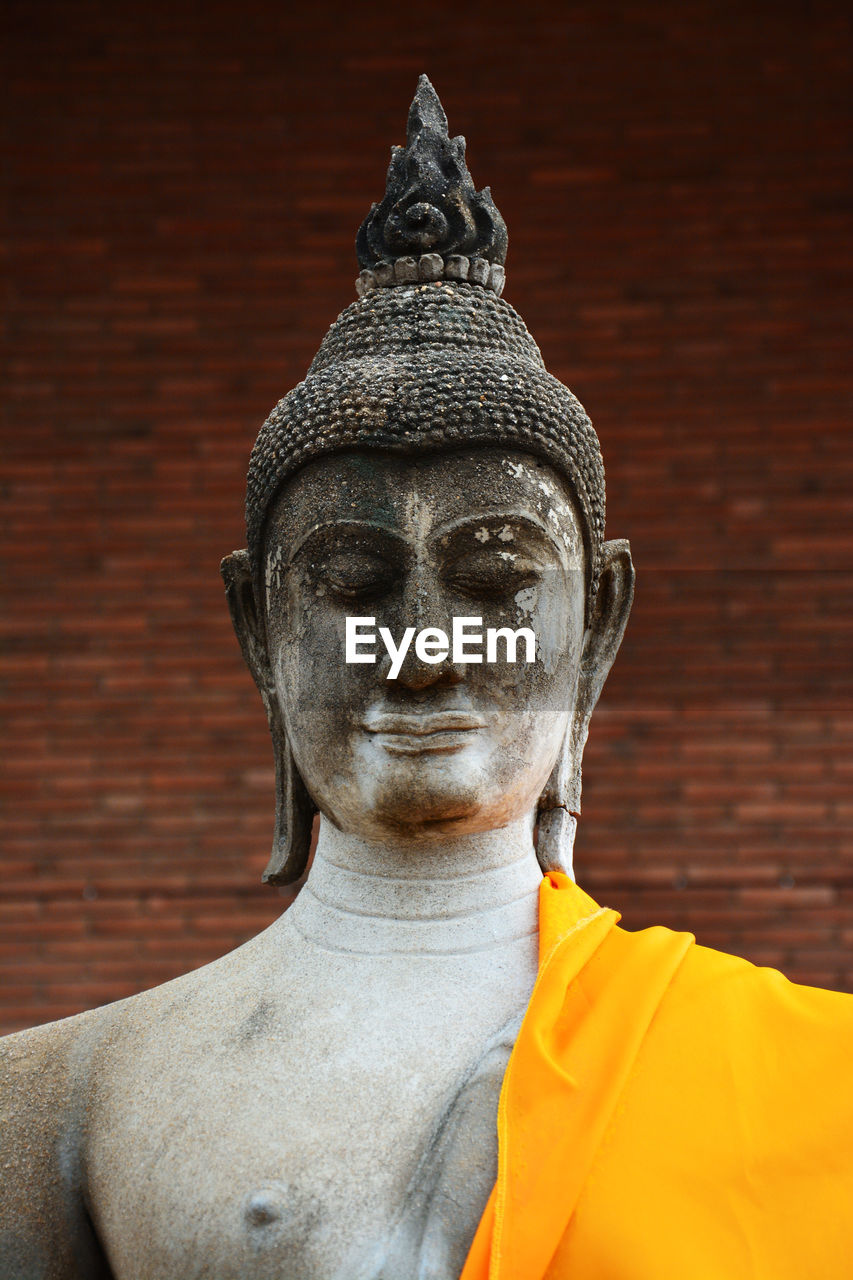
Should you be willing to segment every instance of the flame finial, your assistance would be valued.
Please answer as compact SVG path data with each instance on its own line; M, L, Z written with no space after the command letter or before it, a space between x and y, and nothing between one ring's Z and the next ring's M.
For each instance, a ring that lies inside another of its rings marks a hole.
M491 197L489 187L477 193L465 160L465 138L449 138L447 119L440 101L427 76L422 74L409 112L406 147L393 147L383 202L374 205L357 233L356 248L362 274L360 278L361 292L374 286L448 277L485 285L501 292L507 245L507 228Z

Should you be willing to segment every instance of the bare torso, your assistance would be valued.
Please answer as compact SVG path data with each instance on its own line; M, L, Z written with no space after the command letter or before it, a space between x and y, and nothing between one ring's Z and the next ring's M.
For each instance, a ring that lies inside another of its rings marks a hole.
M62 1107L66 1117L61 1140L71 1195L83 1199L113 1280L263 1280L378 1280L418 1273L428 1260L432 1276L457 1277L496 1173L495 1115L503 1069L536 972L535 865L500 868L498 904L432 921L421 913L409 919L362 918L324 899L331 881L321 877L277 923L239 950L200 971L79 1020ZM46 1279L94 1272L37 1270ZM342 901L347 897L346 872L334 871ZM40 1031L13 1038L24 1045Z

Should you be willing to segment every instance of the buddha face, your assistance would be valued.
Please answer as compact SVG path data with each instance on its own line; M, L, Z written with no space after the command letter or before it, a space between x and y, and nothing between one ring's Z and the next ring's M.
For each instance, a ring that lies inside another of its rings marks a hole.
M345 453L311 462L285 485L269 514L265 546L267 649L271 675L295 764L320 811L340 829L366 838L433 837L495 829L533 811L567 734L576 704L585 633L585 558L581 526L567 485L550 466L522 453L477 448L469 452L406 458L376 453ZM414 638L428 627L452 636L455 619L480 619L469 623L466 657L445 654L438 637ZM347 618L374 619L359 630L376 638L358 648L376 661L346 662ZM512 662L505 637L497 637L490 662L485 639L489 629L532 630L536 652L530 656L522 633ZM394 648L410 635L406 656L393 662L379 629L385 628Z

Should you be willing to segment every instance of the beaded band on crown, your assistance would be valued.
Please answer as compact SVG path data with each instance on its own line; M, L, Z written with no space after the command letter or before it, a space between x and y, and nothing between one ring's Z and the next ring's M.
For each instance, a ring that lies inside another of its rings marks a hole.
M428 79L422 76L409 116L407 148L394 148L384 201L373 207L358 233L359 297L331 326L303 382L282 398L262 427L250 459L247 494L248 549L258 588L262 581L263 534L267 510L282 484L299 468L315 458L351 449L413 454L495 446L527 452L548 462L568 479L583 521L591 599L597 585L599 552L604 532L604 472L597 436L582 406L569 390L545 370L541 354L520 316L499 296L504 284L506 229L487 189L477 193L464 162L464 138L449 139L443 110Z
M438 253L428 253L416 258L411 256L400 258L392 263L379 263L372 270L366 269L362 270L356 280L356 291L359 297L373 288L386 288L401 284L442 280L467 282L491 289L499 297L503 291L505 280L505 270L501 264L491 264L485 259L451 255L445 260Z

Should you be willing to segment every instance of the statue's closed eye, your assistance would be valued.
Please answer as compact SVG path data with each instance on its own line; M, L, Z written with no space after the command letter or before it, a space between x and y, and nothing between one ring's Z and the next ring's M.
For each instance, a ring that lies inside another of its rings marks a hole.
M505 550L484 548L455 560L443 576L446 583L453 589L468 596L493 599L510 595L539 581L542 570L539 564L526 556Z
M394 567L382 557L366 551L357 549L344 549L335 552L315 566L316 579L336 594L346 599L367 598L380 595L391 588L396 575Z

